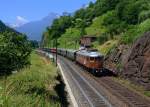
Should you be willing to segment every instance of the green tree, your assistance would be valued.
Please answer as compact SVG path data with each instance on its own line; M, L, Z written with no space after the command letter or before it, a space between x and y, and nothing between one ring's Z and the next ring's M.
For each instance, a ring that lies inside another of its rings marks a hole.
M0 34L0 74L9 74L13 71L17 70L17 71L22 68L30 64L29 55L30 57L31 49L30 42L28 41L26 36L24 35L19 35L14 32L5 32Z
M33 48L39 48L39 42L35 40L30 40L31 46Z
M147 4L146 0L121 0L123 1L119 3L116 9L117 15L121 20L125 21L129 24L136 24L140 21L138 20L139 18L140 13L146 10L150 10L148 9L150 8L148 2Z
M103 23L103 27L104 25L107 29L107 33L111 34L111 35L115 34L113 35L120 34L122 32L124 32L128 26L125 22L119 20L117 16L115 11L114 10L112 11L108 11L104 16Z
M66 32L64 31L72 25L72 20L71 16L62 16L58 19L55 19L50 29L50 33L49 31L50 34L48 34L52 37L50 38L58 38L64 33Z
M94 14L95 12L96 16L99 16L103 14L108 11L115 9L115 8L117 5L121 0L97 0L95 5L94 8Z

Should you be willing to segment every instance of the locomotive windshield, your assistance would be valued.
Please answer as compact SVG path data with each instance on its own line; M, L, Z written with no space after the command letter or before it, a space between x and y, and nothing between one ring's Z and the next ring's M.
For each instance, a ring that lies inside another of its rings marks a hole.
M98 61L102 60L102 57L90 57L90 61Z
M96 59L94 57L90 57L90 61L94 61Z
M102 57L96 57L95 59L98 61L102 60Z

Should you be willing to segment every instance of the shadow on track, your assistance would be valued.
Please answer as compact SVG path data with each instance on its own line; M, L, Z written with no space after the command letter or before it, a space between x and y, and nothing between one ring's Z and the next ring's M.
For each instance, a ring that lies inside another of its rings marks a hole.
M115 73L108 69L104 68L103 71L103 72L97 74L96 76L99 77L107 77L105 76L110 77L116 77L117 75Z
M59 99L61 103L61 107L68 107L69 105L69 103L67 99L67 93L65 89L65 85L63 81L61 75L60 77L60 73L56 78L59 82L59 84L58 84L53 88L56 90L57 94L59 97Z

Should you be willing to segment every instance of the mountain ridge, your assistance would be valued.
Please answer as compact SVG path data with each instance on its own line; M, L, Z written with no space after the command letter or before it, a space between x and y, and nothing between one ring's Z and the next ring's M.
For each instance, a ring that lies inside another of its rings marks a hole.
M41 39L43 31L44 32L46 28L46 27L51 26L52 23L54 19L58 18L60 16L56 13L50 13L50 14L40 20L36 21L29 22L19 27L13 28L16 30L27 35L30 40L38 40L39 41Z

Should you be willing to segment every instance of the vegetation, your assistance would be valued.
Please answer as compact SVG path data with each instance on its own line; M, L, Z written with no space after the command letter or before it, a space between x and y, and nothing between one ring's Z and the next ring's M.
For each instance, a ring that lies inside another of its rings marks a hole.
M58 39L59 41L58 40L59 44L60 42L59 47L67 48L76 49L74 48L79 47L79 43L78 42L80 38L81 33L79 29L75 28L70 28L65 30L67 31Z
M146 20L141 23L137 25L132 26L128 31L123 34L121 42L126 44L130 44L134 41L141 35L148 31L150 31L150 19L148 19Z
M4 23L0 22L0 75L4 75L5 73L5 75L13 73L11 72L14 71L18 71L22 68L23 68L28 65L30 64L29 55L30 57L31 49L30 42L28 41L26 36L19 33L12 29L11 29L3 24Z
M88 7L77 10L73 16L69 14L62 16L54 21L53 25L47 29L47 33L43 35L43 41L42 39L43 46L45 46L49 45L51 40L58 38L59 38L59 46L62 47L71 48L74 43L73 39L78 41L79 43L79 38L85 35L94 35L98 37L96 45L101 45L106 42L111 40L113 43L114 37L119 36L121 42L118 43L121 43L130 44L134 42L134 40L138 38L141 34L149 30L150 25L149 27L150 9L150 0L98 0L94 3L90 2ZM78 39L74 39L74 37L76 38ZM44 41L49 41L49 44L48 42Z
M110 40L101 45L97 45L95 46L101 53L105 55L110 53L111 50L117 46L118 42L118 40L112 39L114 40Z
M59 97L58 97L54 88L58 82L57 81L55 77L58 75L57 72L56 68L48 61L42 57L39 57L37 54L33 53L32 52L31 59L31 66L28 68L23 69L22 72L16 73L6 78L8 79L2 78L0 80L0 107L58 107L60 106Z
M35 40L31 40L30 39L31 47L35 49L35 48L39 48L39 42Z

